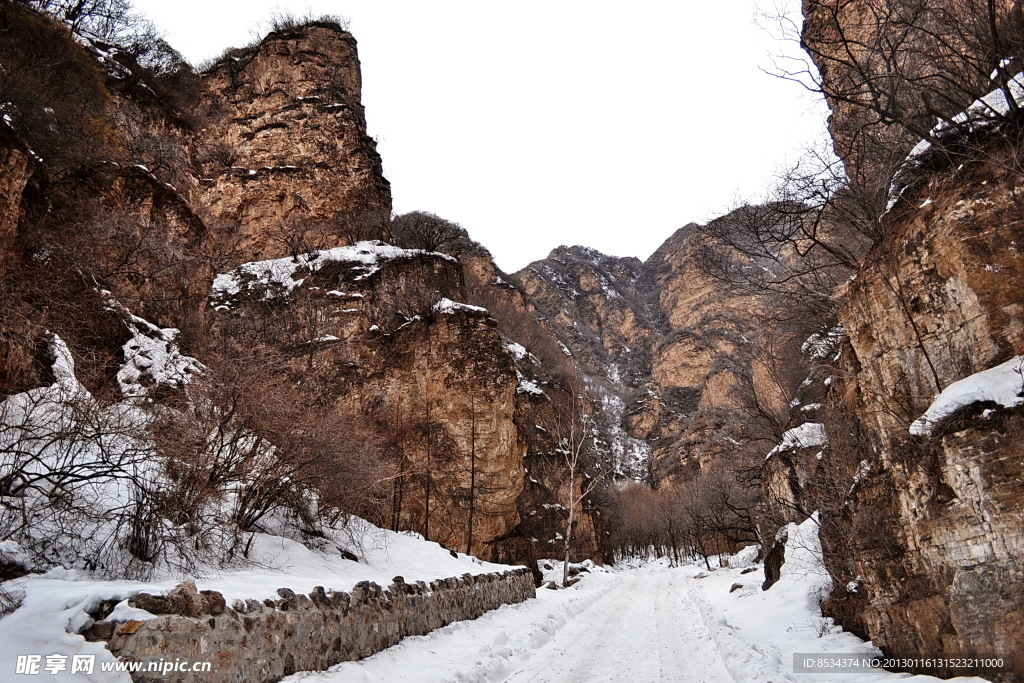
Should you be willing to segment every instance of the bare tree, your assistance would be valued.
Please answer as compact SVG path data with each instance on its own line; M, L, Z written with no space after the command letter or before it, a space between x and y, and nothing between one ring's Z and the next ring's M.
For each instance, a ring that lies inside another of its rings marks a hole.
M564 587L568 580L568 570L573 548L576 518L585 501L607 474L609 470L590 471L593 464L594 446L593 438L595 429L592 417L587 410L588 404L584 395L570 387L568 405L562 407L556 423L557 452L562 455L568 477L563 494L567 513L564 538L565 554L562 583Z
M798 40L814 61L813 65L801 60L784 60L775 72L825 96L834 110L843 109L844 123L836 133L836 149L853 172L851 184L858 187L886 183L917 140L934 138L936 121L951 129L968 130L971 123L953 118L974 100L992 90L1003 89L1008 114L993 109L985 114L994 119L1016 115L1017 106L1010 92L1010 80L1020 69L1019 57L1024 46L1024 11L1019 3L1003 0L809 0L803 3L805 20L802 32L791 20L779 16L788 37Z

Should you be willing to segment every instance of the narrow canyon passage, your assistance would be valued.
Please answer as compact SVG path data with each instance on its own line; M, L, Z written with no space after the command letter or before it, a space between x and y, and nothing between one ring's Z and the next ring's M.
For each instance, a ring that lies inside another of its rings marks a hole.
M424 636L415 636L362 661L341 663L324 672L301 672L286 680L310 682L435 681L533 683L560 683L634 680L648 682L662 681L713 682L792 680L776 648L754 633L757 643L739 635L739 626L708 599L713 594L729 596L729 602L740 600L727 589L733 581L741 581L752 590L764 578L760 572L742 575L739 569L721 570L705 580L694 577L702 568L695 566L670 568L661 563L610 572L598 568L569 590L538 590L538 599L496 609L475 620L455 623Z

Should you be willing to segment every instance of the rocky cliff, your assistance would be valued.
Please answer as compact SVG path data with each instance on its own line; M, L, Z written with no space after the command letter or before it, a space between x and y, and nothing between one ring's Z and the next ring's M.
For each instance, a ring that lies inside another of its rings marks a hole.
M254 47L230 51L203 74L199 102L206 119L196 141L200 177L196 197L222 238L234 242L240 261L256 260L384 237L391 210L390 190L373 140L368 136L361 98L361 77L355 39L332 24L313 24L271 34Z
M749 408L751 389L757 384L767 410L783 411L785 404L783 389L774 385L763 357L758 298L735 291L722 281L710 276L701 265L700 251L707 245L700 226L692 224L678 230L646 261L606 256L585 247L560 248L516 274L516 278L586 378L589 394L602 411L598 421L611 465L619 475L659 484L693 478L724 459L739 464L755 435L739 417Z
M1020 322L1019 281L1022 266L1016 245L1021 238L1017 204L1023 176L1017 158L1019 122L1011 116L965 134L969 142L949 143L945 158L915 168L915 180L881 220L881 234L846 291L839 318L849 338L836 365L823 415L830 446L825 460L769 464L776 487L788 488L799 506L823 508L821 534L828 566L838 584L825 608L843 623L894 655L959 657L1006 652L1018 677L1024 668L1014 645L1024 634L1020 601L1021 507L1019 409L984 400L970 400L927 430L910 427L950 385L1020 355L1024 344ZM835 3L806 3L804 37L827 82L859 83L865 75L834 51L841 48L840 33L857 37L863 56L895 35L892 23L880 22L867 3L848 3L837 13ZM861 102L833 97L831 127L836 147L855 174L879 171L853 144L872 110ZM915 140L910 127L892 126L901 160ZM985 90L970 92L962 80L963 92L948 104L964 109ZM935 113L913 98L905 106L926 118ZM963 44L963 59L993 60ZM918 65L927 71L944 63L932 59ZM962 36L968 42L982 34L970 30ZM999 12L1008 11L1013 3L995 3ZM965 8L948 4L953 16Z
M465 238L454 255L393 247L377 240L389 238L391 195L360 102L361 77L354 38L334 23L316 22L271 34L252 46L230 51L199 75L168 51L162 73L140 65L133 53L95 39L74 39L64 27L24 9L4 7L2 18L8 55L37 49L28 29L41 31L50 49L67 51L79 73L31 73L21 90L4 91L4 98L20 103L19 118L0 121L0 241L4 298L0 321L0 393L11 394L51 382L50 332L66 340L84 385L106 399L121 400L117 380L126 364L155 362L127 357L135 316L181 329L181 348L228 377L256 375L272 395L251 397L270 418L278 401L351 434L335 440L359 452L330 454L303 467L317 471L317 503L288 501L286 481L276 505L293 506L301 515L328 501L358 499L373 506L354 510L392 528L414 531L451 549L514 562L561 554L564 547L565 464L553 436L567 384L516 341L544 347L523 294L503 279L488 253ZM68 125L82 141L98 140L59 156L60 144L45 137L45 106L55 107L74 84L86 83L96 130ZM577 510L573 555L598 559L597 532L590 510ZM154 394L154 401L180 406L180 388Z
M1021 237L1014 197L1021 186L1020 173L997 160L1011 151L998 141L990 159L931 175L926 185L908 199L909 206L888 227L887 236L872 250L851 289L840 319L850 336L831 399L838 416L825 422L836 435L852 417L861 439L848 445L848 463L862 463L847 510L825 529L831 545L830 563L838 575L864 581L856 595L835 596L833 607L888 651L910 655L930 653L959 656L980 652L1011 652L1024 633L1019 600L1023 508L1019 474L1024 466L1018 442L1018 411L984 403L969 405L927 436L912 436L909 427L927 410L934 397L951 384L1020 354L1024 342L1019 323L1020 256L1014 246Z

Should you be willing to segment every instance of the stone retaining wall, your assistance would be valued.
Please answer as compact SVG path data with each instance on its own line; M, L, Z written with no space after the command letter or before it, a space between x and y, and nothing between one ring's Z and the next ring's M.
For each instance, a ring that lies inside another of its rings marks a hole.
M397 643L406 636L424 634L456 621L476 618L491 609L536 597L531 570L519 568L505 572L447 578L429 582L406 583L400 576L385 590L373 582L361 582L350 592L326 592L318 586L308 596L281 588L278 599L235 601L229 607L219 592L197 591L193 582L184 582L165 596L137 595L129 604L162 616L144 621L99 622L84 633L90 640L104 640L117 659L145 662L212 662L211 673L174 672L164 675L157 671L132 674L135 681L200 681L204 683L273 682L299 670L323 670L338 662L362 659Z

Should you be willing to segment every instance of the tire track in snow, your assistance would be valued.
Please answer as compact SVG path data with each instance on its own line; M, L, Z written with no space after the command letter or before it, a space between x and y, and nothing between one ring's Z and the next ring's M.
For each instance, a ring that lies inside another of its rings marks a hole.
M624 573L605 597L582 612L531 657L520 670L506 680L510 683L593 683L627 680L649 681L728 682L733 679L697 606L691 601L682 577L670 570L647 568Z
M726 664L703 613L694 602L685 580L677 570L662 570L663 592L672 599L658 601L656 608L659 622L660 654L662 665L662 680L672 680L728 682L735 680Z

